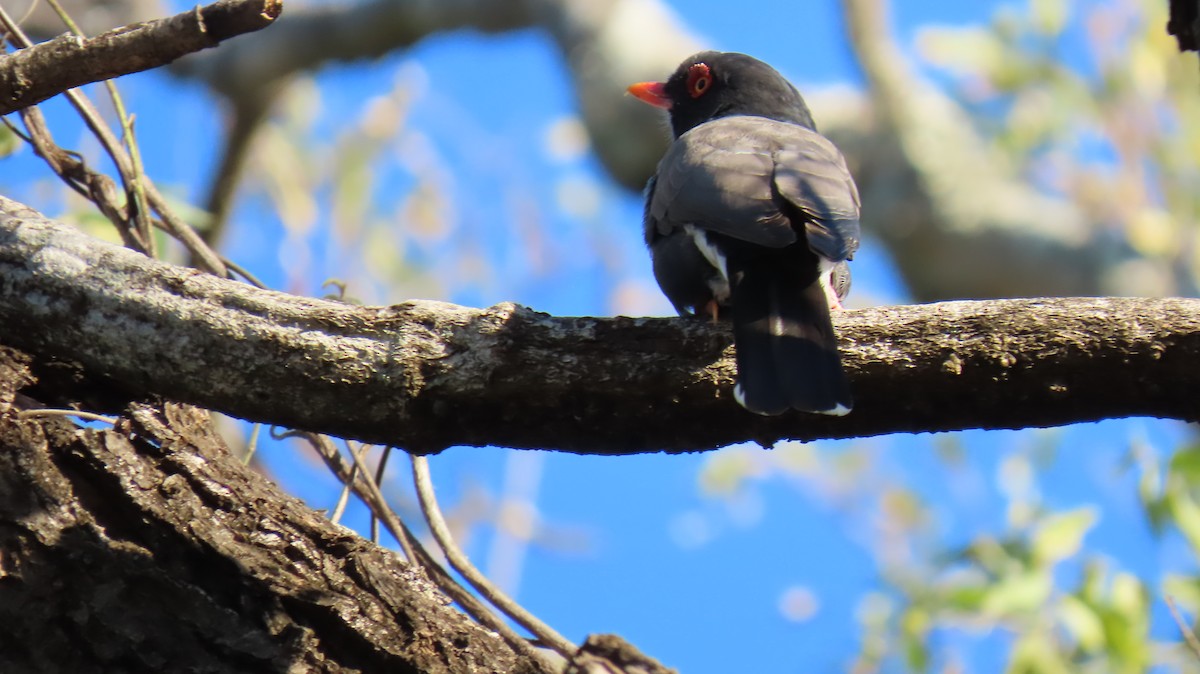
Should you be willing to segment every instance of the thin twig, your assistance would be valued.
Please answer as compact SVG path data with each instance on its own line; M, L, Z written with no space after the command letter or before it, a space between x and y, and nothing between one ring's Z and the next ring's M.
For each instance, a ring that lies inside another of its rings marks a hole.
M80 114L85 123L100 142L116 167L127 194L133 194L133 184L137 179L133 163L119 141L101 117L98 111L87 97L79 90L69 90L64 94ZM140 251L152 257L152 245L149 240L149 236L144 236L141 229L135 224L133 229L140 246ZM136 204L131 203L128 210L136 210Z
M193 229L174 214L152 181L147 176L142 176L141 187L150 206L162 219L165 231L171 234L186 247L199 267L216 275L226 277L229 273L219 256L209 247ZM131 178L136 177L133 161L103 121L88 99L78 90L67 90L65 94L74 107L79 111L89 129L95 134L111 158L126 187L126 194L135 194L130 188ZM122 232L130 231L130 237L125 239L127 245L147 254L152 249L150 243L137 233L138 229L124 227L124 218L118 215L119 211L96 202L106 214ZM0 6L0 21L10 33L9 39L18 46L28 49L33 43Z
M347 463L328 436L295 430L279 430L271 428L271 438L278 440L290 438L298 438L309 442L328 467L343 484L349 484L369 508L379 516L399 543L406 558L411 562L416 558L413 554L412 544L415 539L405 525L394 515L377 489L372 490L370 480L365 478L361 471L355 471L351 464Z
M569 660L578 648L550 627L538 619L494 585L479 571L475 568L454 541L436 500L429 471L427 457L420 455L411 455L414 482L421 507L431 531L452 567L462 575L482 596L507 615L532 633L543 643Z
M24 132L6 116L0 116L0 121L13 133L28 144L32 146L34 142L32 138Z
M354 481L357 480L359 470L356 462L352 469L349 480L343 482L343 486L341 490L337 501L334 508L329 517L330 521L334 523L339 523L349 499Z
M86 420L103 422L113 425L117 423L118 419L112 417L84 411L66 409L42 408L38 409L21 410L17 415L21 418L48 417L74 417Z
M140 150L134 134L132 118L127 114L123 99L120 95L115 83L111 80L105 80L104 84L108 92L118 119L121 124L125 146L131 160L132 175L127 187L127 198L132 206L131 213L139 233L147 248L147 254L156 258L156 252L151 229L151 219L145 196L143 181L145 175ZM80 38L86 37L68 13L57 0L46 0L72 34Z
M83 119L85 124L98 140L115 165L127 193L132 195L131 182L133 176L132 163L118 141L89 100L77 88L63 93ZM10 33L9 40L21 48L29 48L34 44L4 10L0 6L0 21ZM130 237L137 243L133 247L141 252L149 255L150 249L146 240L137 233L135 228ZM119 227L129 227L125 221L113 223Z
M371 480L360 473L360 480L354 481L355 492L379 518L406 551L411 550L413 556L407 558L414 561L430 575L435 584L469 615L485 627L497 633L512 647L524 656L537 659L542 656L530 643L497 617L481 601L460 585L429 554L412 533L387 505L378 489L370 490ZM278 431L271 429L271 436L276 439L295 437L303 439L310 443L340 481L349 481L351 470L327 436L299 431Z
M62 148L55 144L37 106L32 106L19 112L30 133L28 139L35 151L66 184L98 207L106 217L116 225L124 220L123 207L115 202L112 182L108 177L91 170L77 153ZM200 268L224 277L229 274L222 259L203 242L193 229L172 213L152 182L147 179L144 184L151 204L162 217L162 222L155 221L155 225L172 235L191 251ZM137 242L129 239L129 229L118 225L117 229L128 247L137 249ZM259 287L265 287L251 275L243 271L243 276Z
M377 485L382 485L385 472L392 448L391 446L383 446L380 460L376 470L374 479ZM379 536L379 521L372 510L369 526L371 541L378 544Z
M389 529L400 545L409 560L416 560L416 555L414 546L415 538L390 507L378 485L371 478L370 474L362 464L361 455L357 452L352 451L351 454L355 467L358 471L364 489L369 498L364 498L373 512L387 523L390 519L392 523L388 524ZM398 530L404 535L396 535Z
M243 458L243 465L249 465L257 449L259 435L262 427L262 423L253 423L251 435L248 443L246 455Z
M104 191L92 186L100 181L99 175L89 170L79 155L64 149L55 144L39 108L35 106L21 111L20 115L29 135L19 134L22 138L32 146L36 154L41 157L66 185L88 200L95 202L104 195ZM107 204L95 203L102 211L106 208L120 208L115 204ZM15 130L17 128L5 119L6 124Z
M267 286L258 278L243 267L224 256L220 256L219 259L230 271L242 277L245 281L254 286L263 289L267 289Z
M1200 659L1200 641L1191 628L1187 626L1181 612L1172 597L1168 595L1163 595L1176 624L1189 648L1199 661Z
M165 225L164 229L182 243L192 256L192 260L197 267L218 276L229 277L229 272L221 258L211 247L207 245L196 231L173 212L153 182L148 179L145 183L146 195L153 210L158 213Z
M19 114L28 132L29 142L38 156L42 158L56 175L84 198L94 203L104 216L113 222L125 245L131 248L137 248L137 242L132 240L127 229L121 225L125 217L124 208L117 200L113 182L106 176L90 170L79 153L66 150L56 144L39 108L35 106L21 110Z
M39 4L39 0L34 0L30 4L25 13L17 20L17 24L20 25L24 24L33 14L36 10Z

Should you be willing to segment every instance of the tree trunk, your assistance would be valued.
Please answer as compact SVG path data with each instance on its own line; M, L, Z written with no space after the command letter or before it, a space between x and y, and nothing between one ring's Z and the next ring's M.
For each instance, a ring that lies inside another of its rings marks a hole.
M202 409L176 404L128 404L125 418L115 428L85 429L61 418L23 416L22 408L65 404L80 381L68 365L42 363L9 347L0 347L0 626L0 672L529 672L549 672L545 664L516 654L505 642L456 611L425 576L390 552L321 517L232 456ZM115 400L114 390L94 390Z

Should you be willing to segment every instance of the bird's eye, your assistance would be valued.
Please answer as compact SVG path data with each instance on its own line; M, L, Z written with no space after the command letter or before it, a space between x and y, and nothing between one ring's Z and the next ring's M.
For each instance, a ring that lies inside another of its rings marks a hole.
M696 63L689 68L687 89L692 98L698 98L708 91L712 83L712 79L709 67L703 63Z

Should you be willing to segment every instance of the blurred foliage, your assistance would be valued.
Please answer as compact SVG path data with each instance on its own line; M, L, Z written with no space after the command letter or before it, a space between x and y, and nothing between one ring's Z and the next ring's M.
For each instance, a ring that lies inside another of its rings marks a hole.
M929 64L952 83L952 88L1007 159L1035 182L1076 201L1095 225L1095 237L1120 237L1141 257L1112 269L1112 286L1134 295L1194 294L1200 286L1200 242L1195 233L1200 214L1200 100L1200 74L1193 56L1178 53L1174 39L1165 32L1168 4L1159 0L1119 0L1112 2L1072 2L1068 0L1031 0L1024 6L1012 5L998 12L988 26L926 28L918 37L918 47Z
M17 135L6 125L0 125L0 159L7 157L15 152L20 145L21 141Z
M946 543L935 527L943 515L899 482L866 469L872 452L864 447L826 458L816 450L785 447L765 463L748 455L713 457L699 482L707 493L731 499L750 482L802 473L811 477L807 493L857 492L858 507L874 507L880 518L872 545L885 586L860 602L861 650L850 671L963 672L985 652L999 653L996 671L1018 674L1176 672L1200 672L1200 654L1187 649L1175 625L1152 632L1150 624L1164 613L1164 596L1171 597L1187 617L1200 613L1200 578L1194 563L1146 577L1088 549L1085 541L1101 515L1092 505L1057 511L1039 497L1040 472L1060 441L1050 432L1000 463L997 478L1008 501L1005 527L999 531L976 531L965 544ZM924 28L917 40L922 55L1004 156L1032 182L1077 201L1095 224L1095 237L1121 237L1141 259L1115 268L1116 286L1136 295L1195 294L1200 285L1200 71L1193 56L1181 56L1165 30L1167 4L1159 1L1073 2L1066 0L1031 0L1023 6L1007 6L986 26ZM1135 438L1126 464L1138 474L1138 494L1147 522L1157 536L1183 536L1193 560L1200 558L1200 445L1183 446L1162 466L1155 450ZM931 439L948 473L965 461L959 435Z
M299 292L311 292L312 279L333 271L344 289L349 286L361 302L377 303L402 297L441 297L447 295L435 267L412 260L414 245L444 239L454 218L447 213L447 189L437 170L438 160L415 132L406 127L406 117L414 87L419 87L411 72L402 70L389 90L360 104L356 117L341 119L335 134L318 127L330 104L314 78L299 78L288 89L273 115L255 137L244 190L267 198L284 229L279 262L288 275L287 287Z
M763 483L778 479L799 487L808 497L833 506L848 528L860 530L861 542L874 552L884 587L861 598L857 613L862 630L860 652L847 671L862 674L878 672L974 672L985 652L998 652L1002 661L985 670L1014 674L1178 672L1200 672L1200 655L1187 649L1171 628L1169 638L1153 637L1150 630L1154 608L1168 595L1190 616L1200 610L1200 579L1193 568L1165 574L1156 584L1087 549L1086 539L1100 517L1094 505L1055 511L1040 499L1038 486L1040 442L1031 442L1004 458L997 472L1000 491L1007 496L1007 518L1000 532L976 531L965 544L946 544L940 526L948 504L930 505L903 484L903 478L888 469L878 446L862 442L836 453L797 443L785 443L770 451L737 447L711 456L700 476L701 491L735 507ZM1177 527L1189 543L1194 558L1200 550L1200 445L1178 451L1163 472L1150 448L1135 442L1131 452L1140 475L1142 504L1147 517L1163 531ZM955 478L953 455L941 454L949 478ZM785 605L795 588L782 589L781 605Z

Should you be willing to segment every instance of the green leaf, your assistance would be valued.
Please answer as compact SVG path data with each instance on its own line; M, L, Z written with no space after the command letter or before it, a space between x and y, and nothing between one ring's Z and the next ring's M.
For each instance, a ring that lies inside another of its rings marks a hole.
M1115 672L1142 672L1151 659L1148 641L1149 623L1149 607L1148 594L1143 584L1132 574L1119 572L1113 578L1110 605L1102 611L1110 654L1115 665L1109 669Z
M1181 449L1175 453L1170 462L1169 468L1170 474L1180 476L1189 486L1200 484L1200 446L1193 446L1185 449Z
M1167 574L1162 581L1162 594L1173 599L1180 607L1194 613L1200 608L1200 578L1193 576L1177 574Z
M1200 554L1200 508L1190 494L1182 478L1174 473L1168 478L1167 489L1164 499L1177 527L1187 540L1195 553Z
M18 148L21 144L19 137L9 129L6 125L0 124L0 158L5 158L15 153Z
M902 615L900 620L901 630L901 635L907 662L910 671L926 671L929 665L930 655L926 642L926 638L931 625L931 617L925 609L918 607L912 607Z
M1046 569L1017 573L1002 579L989 589L982 605L983 612L989 616L1000 617L1007 617L1025 614L1035 611L1042 607L1050 597L1053 587L1052 575Z
M1032 540L1033 556L1036 563L1053 565L1076 554L1079 550L1084 537L1096 522L1097 516L1094 508L1086 507L1049 516L1039 523L1034 531Z
M1071 674L1072 670L1062 653L1057 649L1052 637L1052 631L1044 629L1034 629L1025 633L1014 646L1006 674Z
M990 588L984 585L967 585L954 588L945 594L945 606L952 610L968 613L975 613L979 611L988 595Z
M1141 469L1138 481L1138 496L1153 533L1158 537L1169 522L1170 513L1163 495L1163 487L1161 475L1157 461L1152 454L1148 453L1146 457L1140 459Z
M1090 654L1095 654L1101 651L1105 644L1104 624L1101 618L1094 609L1078 597L1073 595L1068 595L1063 598L1058 608L1060 621L1078 644L1081 649Z
M1035 29L1044 36L1055 36L1062 32L1069 15L1069 8L1066 0L1032 0L1030 9Z

